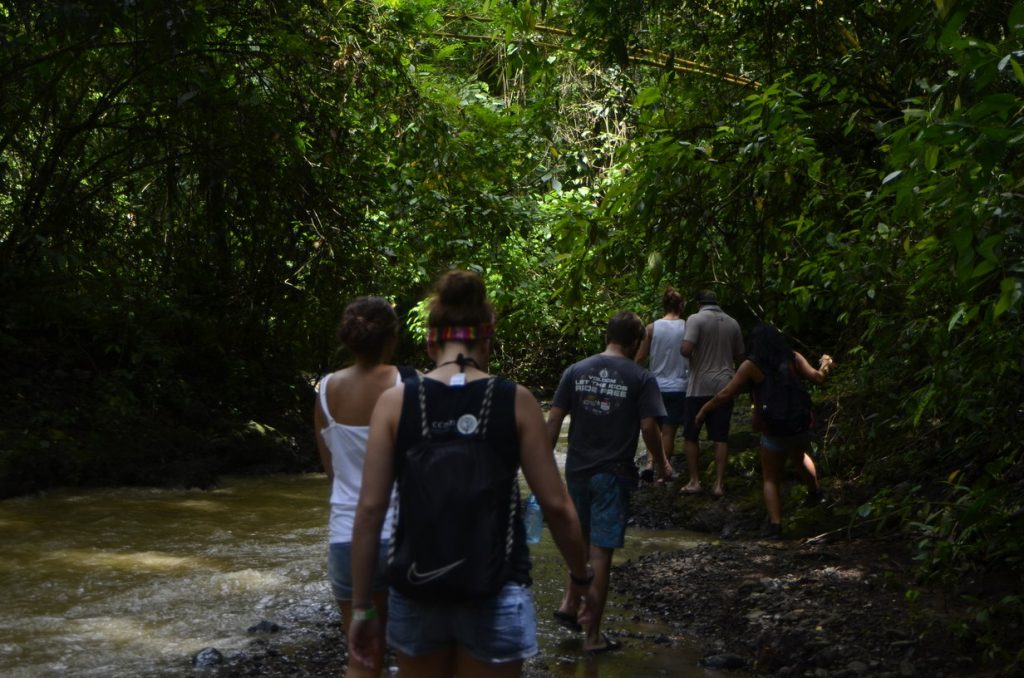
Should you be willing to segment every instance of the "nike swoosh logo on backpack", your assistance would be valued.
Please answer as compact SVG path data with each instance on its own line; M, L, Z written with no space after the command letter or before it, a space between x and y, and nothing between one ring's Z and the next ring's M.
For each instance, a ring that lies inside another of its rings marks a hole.
M416 585L423 584L440 577L465 562L465 558L453 563L431 571L421 573L416 570L416 562L413 562L408 571L407 578L410 583Z

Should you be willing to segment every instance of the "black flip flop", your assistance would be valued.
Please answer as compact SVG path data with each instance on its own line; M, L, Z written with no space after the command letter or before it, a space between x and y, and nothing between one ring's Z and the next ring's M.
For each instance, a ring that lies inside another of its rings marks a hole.
M616 651L622 648L622 643L618 641L613 640L603 633L602 638L605 644L600 647L586 650L587 654L594 655Z
M559 625L569 630L576 632L582 632L582 627L577 620L576 616L559 610L553 612L553 617Z

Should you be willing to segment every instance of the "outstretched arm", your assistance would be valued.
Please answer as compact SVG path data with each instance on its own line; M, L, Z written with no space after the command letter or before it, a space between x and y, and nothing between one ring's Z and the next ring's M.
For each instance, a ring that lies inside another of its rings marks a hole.
M817 385L823 384L832 368L834 362L830 355L823 354L820 360L820 367L816 369L812 367L803 355L798 352L794 352L794 362L797 373L802 377Z
M729 383L701 408L695 417L695 421L698 425L702 423L710 412L732 400L748 383L754 383L758 381L757 377L764 378L759 369L749 360L744 360Z

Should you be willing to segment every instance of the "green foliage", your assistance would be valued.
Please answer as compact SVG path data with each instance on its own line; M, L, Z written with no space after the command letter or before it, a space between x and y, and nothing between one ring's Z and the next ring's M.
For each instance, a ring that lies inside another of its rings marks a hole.
M293 468L314 463L307 436L311 376L335 365L332 329L346 301L359 294L385 294L408 318L402 358L421 366L422 321L430 283L451 266L472 268L484 275L500 320L492 367L546 396L566 364L598 349L606 317L623 307L653 318L667 284L688 294L710 285L745 327L762 318L784 328L807 354L826 351L838 356L838 377L820 394L836 412L825 448L830 472L864 492L854 519L861 527L905 531L916 546L924 581L952 586L1020 566L1021 461L1015 436L1022 416L1022 159L1024 95L1024 4L999 0L925 3L676 3L629 0L520 2L159 2L0 2L0 379L0 493L66 482L154 482L188 468L175 482L195 482L246 463ZM1020 623L1021 596L1013 590L998 603L983 602L961 631L1010 661L998 629Z

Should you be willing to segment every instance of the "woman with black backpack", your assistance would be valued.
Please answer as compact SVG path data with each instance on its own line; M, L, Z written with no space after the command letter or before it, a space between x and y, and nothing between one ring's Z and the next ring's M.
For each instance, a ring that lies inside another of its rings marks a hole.
M437 367L423 377L385 391L374 410L353 539L353 621L349 631L349 664L375 669L384 629L371 600L371 583L377 568L376 554L393 484L398 483L399 506L388 566L390 593L386 640L397 656L401 676L519 676L525 659L538 653L528 550L521 518L518 485L519 467L542 508L554 541L565 559L577 594L586 599L591 576L577 515L557 469L539 405L526 388L486 373L495 319L480 276L468 271L451 271L439 280L428 316L428 352Z
M810 443L812 419L809 396L798 379L802 378L818 385L823 384L833 364L831 356L822 355L818 369L813 368L803 356L789 347L783 334L770 324L760 323L751 331L749 355L741 364L732 380L697 412L696 421L701 423L709 412L730 401L749 386L753 392L754 407L753 430L761 433L760 446L764 499L769 520L768 539L782 539L780 486L787 459L795 466L796 471L808 488L807 500L809 504L821 501L821 492L814 463L807 453Z

